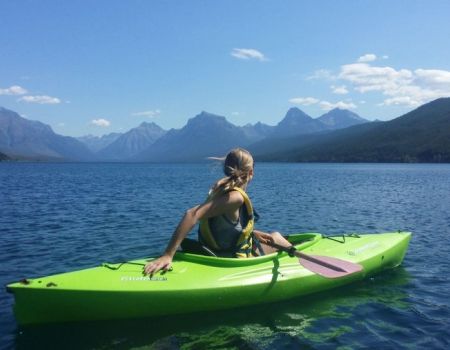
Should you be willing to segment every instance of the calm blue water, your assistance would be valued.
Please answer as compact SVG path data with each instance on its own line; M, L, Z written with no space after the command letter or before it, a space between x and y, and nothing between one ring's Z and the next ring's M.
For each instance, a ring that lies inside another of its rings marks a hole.
M79 349L177 349L228 348L251 349L318 349L381 348L385 349L416 348L448 349L450 345L450 263L450 165L428 165L256 164L254 180L248 190L262 218L258 228L288 233L314 231L328 234L349 232L372 233L402 229L415 232L402 267L367 280L319 295L258 307L205 314L147 320L103 322L18 328L12 314L13 298L2 289L0 293L0 347L8 349L70 348ZM157 254L162 250L185 209L202 201L210 185L221 175L219 167L209 165L83 164L0 163L0 276L2 285L26 277L33 277L93 266L105 261L122 261Z

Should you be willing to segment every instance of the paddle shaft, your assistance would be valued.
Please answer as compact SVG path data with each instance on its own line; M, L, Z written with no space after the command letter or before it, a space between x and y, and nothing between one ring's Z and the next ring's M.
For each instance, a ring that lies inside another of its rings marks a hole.
M281 251L287 252L289 254L295 255L296 257L305 259L333 270L341 272L346 272L346 270L338 266L329 263L320 259L318 259L312 256L307 255L296 250L293 246L289 247L282 246L276 243L270 243L267 245L269 245Z

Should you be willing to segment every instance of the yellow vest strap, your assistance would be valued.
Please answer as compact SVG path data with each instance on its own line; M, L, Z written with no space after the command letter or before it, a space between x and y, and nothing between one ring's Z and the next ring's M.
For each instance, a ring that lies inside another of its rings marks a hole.
M236 247L236 256L241 257L243 250L251 250L252 243L251 240L251 235L253 231L254 223L253 207L251 202L248 196L244 190L238 187L234 187L227 192L236 190L243 196L248 216L248 222L245 228L243 228L242 233L238 239ZM199 232L202 239L209 247L215 250L221 250L214 238L209 225L208 218L200 221ZM246 243L248 243L248 249L243 249Z

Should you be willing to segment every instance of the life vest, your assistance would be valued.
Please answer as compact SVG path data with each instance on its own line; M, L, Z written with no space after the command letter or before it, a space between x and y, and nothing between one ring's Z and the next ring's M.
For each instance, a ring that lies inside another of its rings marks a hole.
M254 225L254 213L252 204L248 196L245 191L238 187L230 189L226 192L237 191L244 197L244 204L248 219L246 226L242 228L242 233L238 238L235 246L231 252L238 258L246 258L251 256L253 240L252 236ZM209 219L200 219L199 234L199 239L210 248L216 251L220 252L222 249L215 240L209 224ZM208 200L212 199L213 195L208 197Z

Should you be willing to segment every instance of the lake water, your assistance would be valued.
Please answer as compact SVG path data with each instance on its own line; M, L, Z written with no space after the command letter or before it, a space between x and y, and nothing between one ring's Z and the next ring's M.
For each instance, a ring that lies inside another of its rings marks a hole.
M324 293L279 303L236 310L147 320L93 322L20 328L16 325L12 312L13 298L2 289L0 293L0 348L11 349L192 349L215 348L260 349L337 349L380 348L384 349L415 348L450 349L450 165L368 164L256 164L255 177L249 188L249 193L261 217L257 228L284 232L369 233L408 230L414 232L409 250L401 267L366 280ZM18 280L94 266L106 261L115 262L156 255L162 251L185 209L202 201L210 185L221 176L220 167L209 164L171 165L139 164L96 164L0 163L0 276L2 285Z

